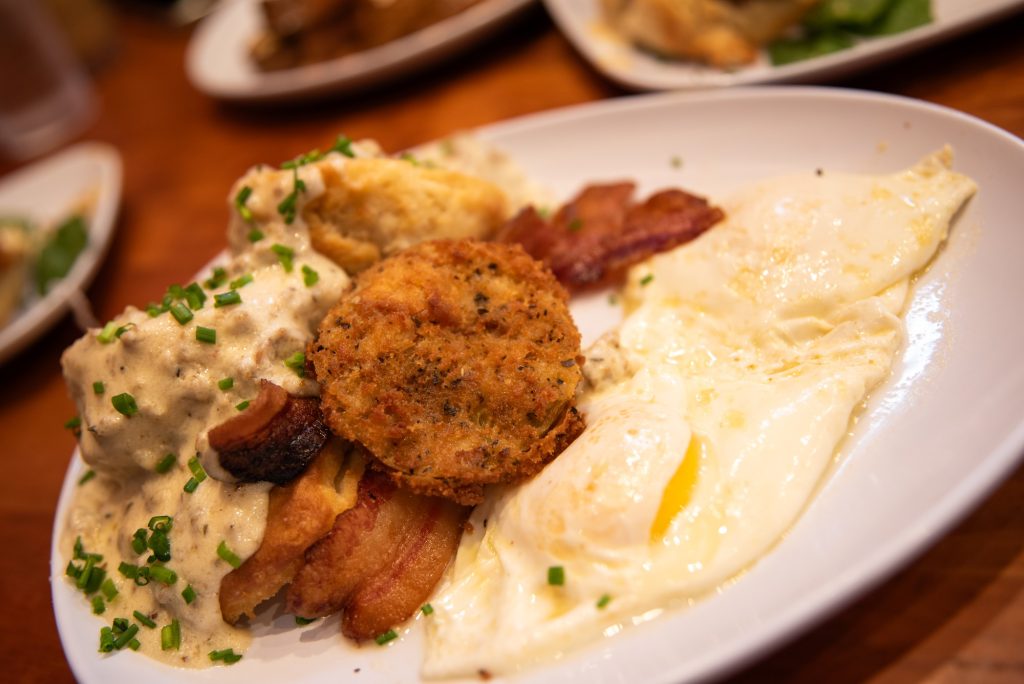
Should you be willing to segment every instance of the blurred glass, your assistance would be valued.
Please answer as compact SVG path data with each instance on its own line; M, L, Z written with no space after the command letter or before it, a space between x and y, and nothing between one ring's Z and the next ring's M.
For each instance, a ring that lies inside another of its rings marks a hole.
M0 154L15 160L22 160L42 154L65 142L83 130L95 113L95 99L83 68L73 54L66 39L39 0L0 0Z

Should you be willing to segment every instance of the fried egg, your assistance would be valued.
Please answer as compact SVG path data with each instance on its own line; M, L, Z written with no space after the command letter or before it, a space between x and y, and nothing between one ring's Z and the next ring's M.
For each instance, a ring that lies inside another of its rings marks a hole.
M866 394L887 377L904 337L900 315L909 299L911 278L929 263L946 237L952 218L976 189L972 180L951 170L951 152L939 151L910 169L888 176L811 173L762 181L723 203L728 219L693 242L634 267L625 294L629 312L622 325L587 351L590 385L579 402L589 425L584 433L531 482L500 491L476 509L448 577L433 598L423 675L433 677L512 672L617 630L722 587L770 549L796 520L821 481Z

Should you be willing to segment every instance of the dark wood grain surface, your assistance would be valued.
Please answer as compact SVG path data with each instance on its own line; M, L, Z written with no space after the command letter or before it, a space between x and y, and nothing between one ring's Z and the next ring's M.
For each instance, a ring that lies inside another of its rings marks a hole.
M459 130L541 110L627 94L590 69L558 32L541 7L536 7L492 39L436 68L362 94L314 104L249 108L219 104L192 89L182 68L189 32L130 16L117 16L117 52L95 78L103 110L84 138L107 141L119 148L125 163L124 200L112 249L88 295L100 320L111 318L127 304L157 299L168 283L186 280L223 247L227 213L225 196L235 178L255 162L279 161L332 140L337 133L378 139L386 149L399 149ZM1019 469L975 511L912 564L800 638L735 674L736 681L861 682L1024 682L1024 469ZM0 681L59 683L72 680L54 625L48 576L50 536L57 497L75 439L59 426L75 412L60 375L59 353L80 334L68 317L22 354L0 368L0 434L3 438L0 484ZM837 84L905 95L953 107L986 120L1017 135L1024 135L1024 16L1018 16ZM1008 293L1007 305L1019 312L1019 293Z

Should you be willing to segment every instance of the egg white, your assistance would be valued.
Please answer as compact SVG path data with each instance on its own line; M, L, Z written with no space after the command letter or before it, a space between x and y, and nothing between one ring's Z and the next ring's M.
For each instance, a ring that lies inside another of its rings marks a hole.
M621 326L587 351L589 385L580 399L589 426L575 442L532 481L497 493L475 511L449 574L433 600L423 675L433 677L510 672L650 617L662 607L698 597L726 583L772 547L797 518L818 485L864 396L887 376L903 339L901 314L910 292L910 278L930 261L945 238L954 215L976 189L971 179L950 170L951 153L942 149L907 171L885 176L813 173L763 181L723 203L728 219L686 246L650 259L631 272L625 295L630 312ZM564 585L549 585L548 568L564 568Z

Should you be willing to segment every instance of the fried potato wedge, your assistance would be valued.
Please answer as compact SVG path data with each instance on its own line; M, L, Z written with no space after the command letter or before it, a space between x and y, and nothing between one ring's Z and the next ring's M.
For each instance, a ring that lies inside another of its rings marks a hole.
M252 617L258 605L273 596L294 577L304 563L304 553L313 544L330 531L338 515L356 504L357 482L362 472L362 460L354 455L346 468L345 446L333 438L327 442L305 471L288 485L271 489L266 530L260 546L252 556L222 579L219 596L222 615L226 622L233 624L244 616Z
M338 516L332 530L306 552L306 562L298 572L288 591L287 607L290 612L303 617L325 616L343 609L342 632L355 640L372 638L412 616L427 599L456 551L468 510L443 499L420 496L398 488L383 474L368 471L360 482L358 500L355 506Z

